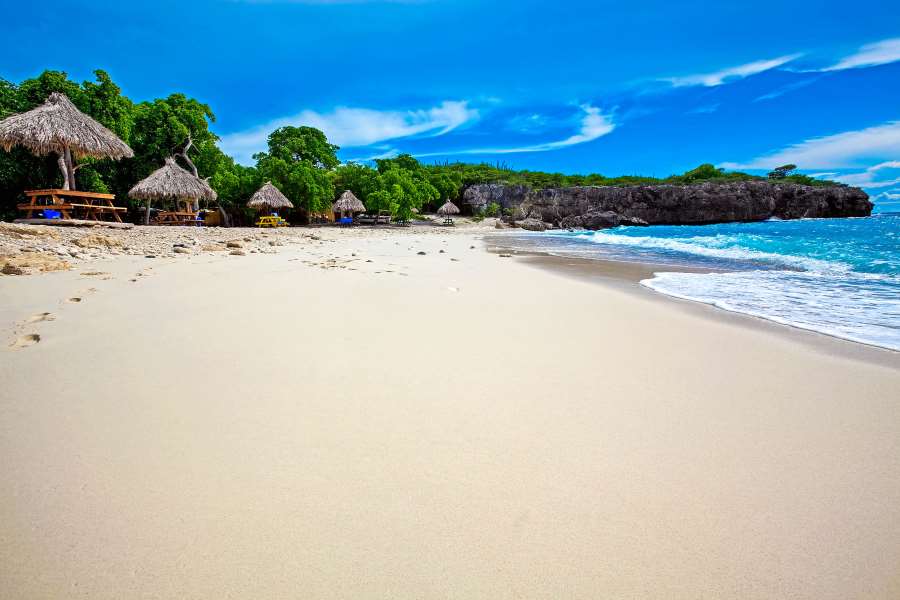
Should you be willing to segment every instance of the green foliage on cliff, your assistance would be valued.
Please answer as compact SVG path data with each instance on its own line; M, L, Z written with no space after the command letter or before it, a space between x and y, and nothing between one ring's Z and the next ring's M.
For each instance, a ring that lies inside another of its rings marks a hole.
M609 177L599 174L571 175L524 170L514 170L502 164L490 165L491 164L444 163L425 167L432 172L451 174L464 185L497 183L511 185L523 185L535 189L541 189L576 186L621 186L666 184L687 185L714 182L718 183L740 181L764 180L767 178L736 171L729 172L710 164L703 164L682 174L678 174L663 178L632 175ZM795 173L771 179L775 183L796 183L822 186L835 184L829 181L816 179Z

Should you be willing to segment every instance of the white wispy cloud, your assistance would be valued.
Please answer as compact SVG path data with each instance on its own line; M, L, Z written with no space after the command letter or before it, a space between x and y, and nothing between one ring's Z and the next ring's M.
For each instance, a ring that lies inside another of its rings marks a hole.
M799 58L802 54L793 54L771 59L760 60L712 72L665 78L661 79L677 87L696 86L713 87L718 86L733 80L740 79L779 67Z
M802 88L812 84L819 80L823 76L819 76L808 79L799 81L789 84L765 94L755 98L753 102L772 100L783 95Z
M805 169L824 169L861 167L874 161L892 160L900 155L900 121L893 121L884 124L855 131L850 131L828 136L810 139L742 163L728 162L721 165L726 168L767 169L790 163L796 164Z
M380 151L379 153L372 155L347 159L346 162L360 163L373 161L381 159L388 159L397 157L400 153L396 148L388 148Z
M306 110L293 116L277 119L245 131L224 135L221 139L222 149L240 162L246 164L250 162L253 154L265 150L269 133L282 126L311 126L322 130L331 142L343 147L367 146L383 141L422 135L436 136L443 135L479 118L478 109L471 108L467 101L444 101L433 108L401 111L397 110L379 110L364 108L338 107L328 113Z
M824 71L832 71L864 67L870 67L900 61L900 38L892 38L865 45L852 54L843 58L833 65L820 70Z
M507 154L549 151L592 141L612 132L616 127L611 114L603 113L600 108L589 105L582 105L581 108L584 114L581 119L578 132L564 139L536 144L511 147L493 147L475 148L442 152L434 152L415 155L421 157L469 154Z
M887 190L876 195L872 197L872 202L891 203L900 201L900 188L896 188L898 189Z
M873 189L891 187L900 183L900 161L887 161L869 167L862 171L857 173L849 173L831 177L835 180L849 185Z

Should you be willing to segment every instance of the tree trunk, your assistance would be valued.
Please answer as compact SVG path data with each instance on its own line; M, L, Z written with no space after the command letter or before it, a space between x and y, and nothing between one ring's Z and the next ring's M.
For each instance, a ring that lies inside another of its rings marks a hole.
M64 154L59 154L57 161L59 168L63 176L63 190L70 190L69 184L68 171L65 159Z
M145 212L144 224L149 226L150 215L151 201L147 199L147 204Z
M189 133L185 146L180 155L190 168L193 175L199 179L198 171L195 165L188 155L188 152L192 146L192 137ZM195 199L192 205L193 212L199 211L199 200Z
M67 147L65 150L65 161L67 169L68 189L73 191L77 189L75 179L75 170L74 163L70 149Z

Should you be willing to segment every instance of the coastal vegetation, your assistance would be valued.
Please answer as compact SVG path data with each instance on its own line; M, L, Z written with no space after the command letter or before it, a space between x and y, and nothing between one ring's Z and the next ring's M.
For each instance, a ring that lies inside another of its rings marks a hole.
M219 138L209 129L216 119L211 106L180 93L137 103L126 97L106 72L97 69L94 81L75 82L64 72L47 70L37 77L16 83L0 79L0 119L32 109L44 102L53 91L63 93L76 107L112 131L134 150L134 156L118 162L86 157L74 174L78 189L111 193L138 214L139 202L128 197L128 190L159 168L172 155L193 163L198 173L218 195L217 203L240 220L249 218L245 203L266 182L272 182L293 204L299 217L328 211L338 194L350 189L371 212L390 212L397 220L408 221L416 211L434 211L446 201L458 201L462 190L468 185L492 183L523 186L532 189L575 186L619 186L747 181L767 178L740 172L728 172L709 163L666 179L634 175L611 177L598 174L577 175L513 169L503 164L474 164L455 162L424 164L408 154L377 160L372 165L353 162L342 163L337 156L338 146L330 143L323 131L310 127L282 127L269 134L267 150L254 155L255 166L240 165L218 147ZM35 156L20 147L0 153L0 219L14 218L23 190L61 187L62 181L56 158ZM796 173L796 165L786 165L768 173L768 180L821 186L835 184ZM486 213L498 214L499 206L489 205Z

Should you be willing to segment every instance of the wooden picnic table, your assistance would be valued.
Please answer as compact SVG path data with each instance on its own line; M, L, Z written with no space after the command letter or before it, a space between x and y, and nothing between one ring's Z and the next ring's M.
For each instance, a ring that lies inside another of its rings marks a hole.
M115 206L112 202L116 197L112 194L55 189L25 191L29 202L16 205L18 209L27 213L25 218L32 219L35 212L45 210L55 210L59 211L63 219L73 219L73 212L79 214L82 219L89 220L102 221L105 215L111 215L114 221L121 223L120 213L127 211L127 208Z
M159 211L156 215L155 224L160 225L203 225L203 220L198 218L198 213L192 212L168 211Z

